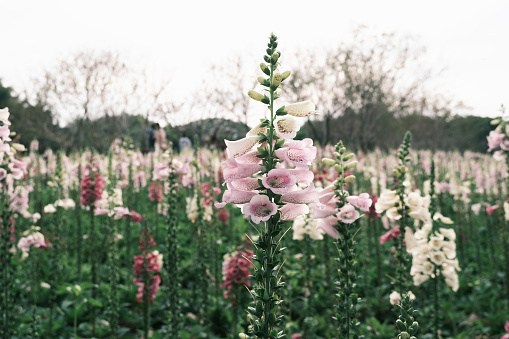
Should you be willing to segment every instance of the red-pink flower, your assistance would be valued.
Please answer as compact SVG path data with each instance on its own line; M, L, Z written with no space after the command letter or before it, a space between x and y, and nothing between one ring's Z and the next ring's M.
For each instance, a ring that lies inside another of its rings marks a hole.
M492 206L487 206L486 209L487 214L490 215L496 210L497 210L499 206L498 205L494 205Z
M80 187L81 190L80 203L82 206L86 206L93 205L97 201L101 199L104 186L104 181L102 177L97 173L92 172L92 179L90 174L85 175L82 180Z
M509 332L509 321L506 322L504 327L505 331Z
M141 215L134 211L131 211L131 221L134 222L141 222L143 221L143 217L142 219Z
M277 205L269 200L268 196L262 195L254 195L248 203L244 205L242 209L242 213L246 216L250 216L252 221L257 224L261 221L265 221L269 220L270 216L277 214Z
M150 186L149 191L149 196L150 200L154 202L158 202L163 200L163 196L162 187L161 183L158 181L153 181Z
M220 222L224 225L225 225L228 223L229 217L229 211L225 209L220 209L222 210L219 210L217 217Z
M246 244L244 248L240 247L238 252L234 253L230 258L224 261L222 266L223 280L221 287L226 289L224 296L225 298L229 298L232 304L234 304L236 295L233 290L236 286L244 286L250 287L251 283L249 279L253 265L247 258L253 258L254 252L248 249L249 244Z
M297 180L295 176L290 173L287 169L282 168L278 169L274 169L268 172L267 175L263 177L262 181L263 187L270 189L273 193L278 194L282 194L287 192L291 188L295 186Z
M347 197L347 201L354 206L365 212L369 211L369 210L372 205L372 201L370 198L368 193L363 193L358 196L351 196Z
M380 244L384 244L385 243L391 239L395 238L399 238L399 237L401 234L399 227L400 226L395 226L394 228L390 230L380 237Z

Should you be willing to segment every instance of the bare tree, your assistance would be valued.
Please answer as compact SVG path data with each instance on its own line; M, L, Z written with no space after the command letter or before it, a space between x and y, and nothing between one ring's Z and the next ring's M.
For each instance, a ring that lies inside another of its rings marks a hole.
M319 55L310 52L302 53L297 61L298 67L289 80L290 95L294 100L313 99L317 104L317 108L322 114L309 124L317 139L326 144L340 138L345 139L355 147L364 150L371 149L380 143L381 130L390 119L407 114L437 112L432 105L427 105L435 99L423 100L431 95L425 93L425 83L430 77L430 72L422 66L423 49L417 46L412 38L387 34L375 36L367 34L363 27L354 32L352 42L341 43L337 47L326 50Z
M55 113L60 123L68 125L71 131L70 137L65 140L63 146L68 148L75 144L77 140L84 138L105 138L104 142L111 142L110 138L113 133L108 136L98 136L95 130L87 127L89 121L100 118L105 118L106 123L111 120L116 122L111 124L111 128L126 130L128 122L127 115L132 114L142 114L147 120L161 113L162 107L166 107L171 100L167 92L170 79L156 84L147 76L146 72L137 70L124 62L118 54L110 52L81 52L68 59L64 59L58 62L54 67L47 70L42 78L36 79L37 95L37 101L42 102Z

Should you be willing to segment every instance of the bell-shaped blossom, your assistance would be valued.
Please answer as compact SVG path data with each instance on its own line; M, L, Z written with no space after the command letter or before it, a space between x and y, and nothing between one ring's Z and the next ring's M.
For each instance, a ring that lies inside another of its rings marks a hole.
M279 169L274 169L268 172L266 176L263 176L262 183L265 188L270 189L273 193L278 194L282 194L287 192L296 185L296 177L293 175L287 169L281 168Z
M276 131L279 136L284 139L294 139L297 133L300 129L300 124L297 120L290 116L288 116L281 119L276 122Z
M236 180L231 181L231 186L235 188L236 189L244 191L251 191L255 190L260 187L258 179L249 177L249 178L236 179Z
M360 216L359 212L355 209L355 207L349 204L347 204L341 208L338 214L338 219L342 222L347 224L352 223L357 220Z
M281 216L280 220L284 221L288 221L296 219L298 217L309 214L309 210L310 211L308 206L304 204L295 204L289 203L284 205L284 206L280 208Z
M505 135L496 131L491 131L489 134L489 136L487 138L489 148L488 151L489 152L499 147L503 140L505 136Z
M347 197L347 201L352 205L360 209L361 211L368 212L372 204L372 200L370 198L368 193L363 193L358 196L351 196Z
M288 169L289 172L296 177L296 182L297 184L301 184L305 186L307 186L313 181L314 177L314 173L308 169L303 167L297 167L299 168L292 169Z
M2 108L4 109L0 109L0 121L4 123L6 125L11 125L11 124L9 120L10 113L8 108Z
M221 203L216 203L213 205L217 208L225 207L227 203L240 204L244 204L250 202L252 198L258 194L257 192L249 191L244 191L236 189L229 184L228 189L224 192Z
M251 150L259 141L259 136L248 136L242 139L234 141L224 140L227 147L227 153L229 158L236 158L245 154Z
M285 112L290 115L297 117L303 117L315 114L316 113L315 106L312 102L308 101L302 101L304 102L299 102L291 104L285 105L284 112Z
M337 225L338 220L337 218L333 216L329 216L329 217L318 219L317 227L321 229L330 236L335 239L339 239L339 232L335 229L335 225Z
M260 165L251 163L240 163L232 158L227 160L223 164L223 176L226 183L228 183L236 179L246 178L262 170L264 168Z
M316 158L317 150L313 145L313 139L307 138L303 140L292 140L284 147L275 151L276 156L281 159L286 161L296 166L306 166L311 165L315 158Z
M318 201L318 192L315 188L313 183L309 183L311 184L305 189L301 190L297 190L285 193L282 195L281 200L282 202L298 204L303 204L314 203Z
M242 207L242 213L246 216L250 216L252 221L257 224L261 221L267 221L271 216L276 214L278 209L276 204L270 201L268 197L264 195L254 195L251 199L247 204Z

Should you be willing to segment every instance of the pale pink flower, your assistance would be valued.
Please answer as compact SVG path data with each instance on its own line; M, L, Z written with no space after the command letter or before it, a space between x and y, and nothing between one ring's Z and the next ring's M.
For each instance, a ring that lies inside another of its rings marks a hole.
M257 178L241 178L243 179L238 179L234 180L231 182L231 186L239 190L246 191L251 191L255 190L260 187L259 183ZM221 192L219 191L218 195Z
M10 121L9 120L9 116L10 114L8 108L2 108L4 109L0 109L0 121L1 121L6 125L11 125Z
M297 167L299 168L292 169L288 169L289 172L296 177L296 183L301 184L307 186L313 181L314 177L314 173L308 169L303 167Z
M270 189L273 193L278 194L282 194L287 192L291 188L295 186L296 182L296 177L290 173L287 169L282 168L280 169L274 169L268 172L266 176L263 177L262 181L263 187Z
M505 159L505 156L504 151L500 150L499 151L495 151L493 154L493 158L497 161L501 161Z
M259 136L249 136L242 139L234 141L224 140L227 147L227 153L229 158L236 158L245 154L251 150L259 141Z
M7 172L4 168L0 168L0 180L2 180L7 176Z
M318 220L317 227L320 228L324 231L330 236L335 239L339 239L339 232L333 227L337 224L338 220L333 216L328 216L330 217L323 218Z
M316 191L313 183L310 184L306 189L302 190L298 190L290 192L284 193L281 198L281 202L300 204L314 203L318 201L318 192Z
M505 331L509 332L509 321L506 322L504 327Z
M307 138L303 140L292 140L284 147L275 151L277 157L290 163L297 166L302 166L311 165L314 160L316 156L317 150L313 145L313 139Z
M258 194L257 192L248 191L244 191L236 189L230 185L228 185L228 189L224 192L221 203L216 203L214 204L216 208L220 208L224 207L227 203L240 204L244 204L250 202L252 198Z
M257 164L249 163L240 163L234 159L227 159L223 164L223 176L226 183L228 183L236 179L246 178L262 170L262 166Z
M487 138L489 148L488 151L489 152L498 147L499 147L503 140L505 135L501 133L499 133L495 131L491 131L488 137Z
M109 214L109 210L104 208L96 208L94 211L94 215L98 216L99 215L104 215Z
M372 200L370 198L368 193L363 193L358 196L351 196L347 197L347 201L354 206L365 212L369 211L370 208L372 204Z
M0 138L2 138L4 142L7 141L11 141L10 134L10 130L8 126L6 125L2 125L4 126L0 126Z
M349 204L347 204L341 208L338 214L338 219L342 222L347 224L352 223L360 217L360 216L359 212L355 209L355 207Z
M268 196L262 195L254 195L251 199L247 204L242 207L242 213L247 216L250 216L252 221L257 224L261 221L267 221L273 215L277 214L277 205L269 200Z
M305 215L309 213L309 208L307 205L303 204L295 204L289 203L280 208L281 216L281 220L284 221L288 221L293 220L298 217L302 215Z
M499 339L509 339L509 333L508 333L504 335Z

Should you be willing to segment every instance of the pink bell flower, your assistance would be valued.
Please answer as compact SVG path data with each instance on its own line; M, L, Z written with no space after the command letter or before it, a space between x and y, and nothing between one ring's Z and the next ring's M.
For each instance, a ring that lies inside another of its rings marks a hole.
M498 148L502 142L505 136L504 134L496 132L497 131L491 131L489 134L488 138L487 136L488 145L489 147L488 152L492 151L494 149Z
M294 187L296 183L296 177L290 173L287 169L282 168L280 169L274 169L268 172L266 176L263 177L262 181L263 187L270 189L273 193L278 194L282 194L288 192L290 188Z
M248 191L244 191L236 189L230 185L228 185L228 189L224 192L221 203L216 203L214 204L216 208L220 208L224 207L227 203L240 204L244 204L250 202L252 198L258 194L257 192Z
M276 204L270 201L268 197L264 195L254 195L251 199L247 204L242 207L242 213L246 216L250 216L252 221L257 224L261 221L267 221L271 216L276 214L278 209Z
M348 223L346 224L352 223L360 217L360 216L359 212L355 209L355 207L349 204L348 204L344 206L343 206L339 212L338 215L339 220L344 223Z
M284 221L288 221L293 220L302 215L306 215L309 214L309 208L307 205L303 204L295 204L289 203L280 208L281 215L281 219L280 220Z
M370 198L368 193L363 193L358 196L351 196L347 197L347 201L354 206L360 209L361 211L368 212L372 204L372 200Z
M240 163L235 160L237 159L227 159L223 164L224 168L223 169L223 176L226 183L228 183L236 179L246 178L262 170L262 166L257 164L249 163Z
M318 220L317 227L320 228L326 233L330 236L335 239L339 239L339 232L333 227L337 224L338 220L333 216L328 216L330 217L323 218Z
M301 204L314 203L318 201L318 192L316 191L313 183L312 182L306 189L302 190L298 190L285 193L282 196L280 201L288 203Z
M236 158L245 154L251 150L259 141L259 136L248 136L242 139L234 141L225 140L225 142L227 149L228 158Z
M313 139L307 138L303 140L292 140L284 147L275 151L276 156L281 159L286 161L296 166L304 166L311 165L315 158L316 158L317 150L313 145Z

